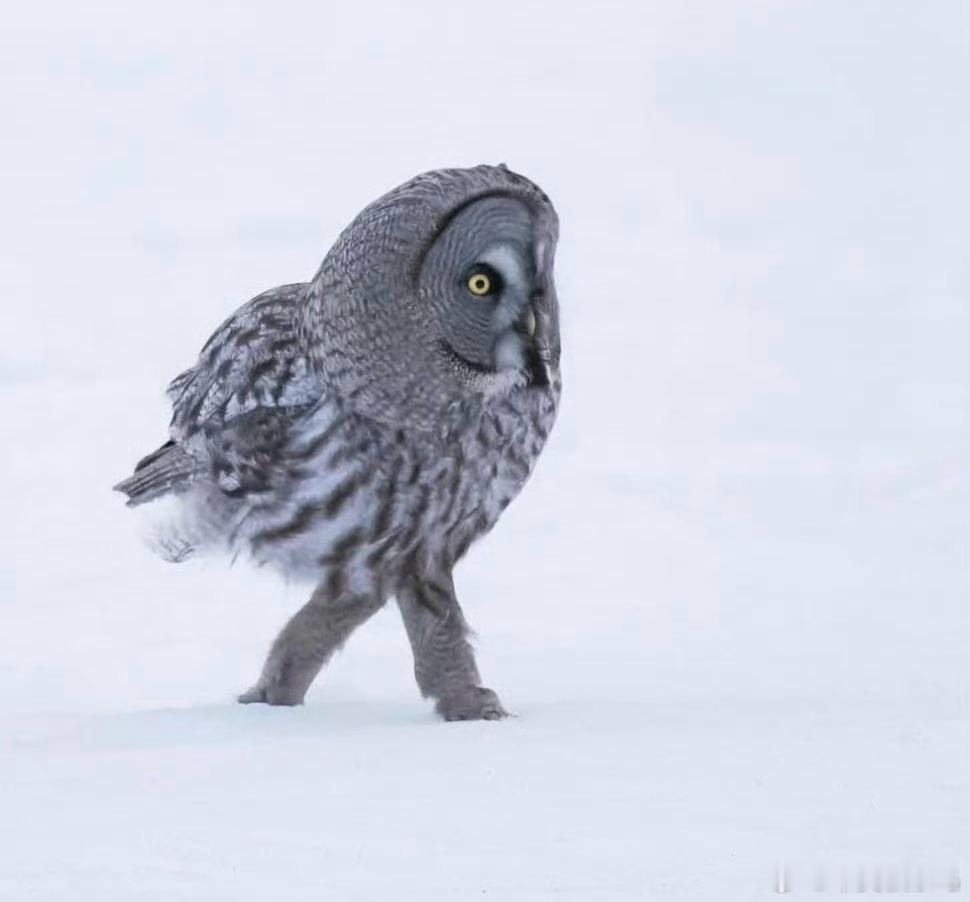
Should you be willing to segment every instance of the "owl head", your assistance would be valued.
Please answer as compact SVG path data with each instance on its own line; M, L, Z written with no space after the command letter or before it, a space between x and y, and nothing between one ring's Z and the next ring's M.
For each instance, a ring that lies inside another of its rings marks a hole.
M532 182L502 166L482 166L434 171L417 176L367 206L341 234L310 285L304 312L303 329L313 363L346 403L364 415L385 422L422 428L433 428L446 410L469 399L485 402L510 391L545 386L558 377L559 349L558 305L553 279L553 262L558 233L558 218L547 196Z

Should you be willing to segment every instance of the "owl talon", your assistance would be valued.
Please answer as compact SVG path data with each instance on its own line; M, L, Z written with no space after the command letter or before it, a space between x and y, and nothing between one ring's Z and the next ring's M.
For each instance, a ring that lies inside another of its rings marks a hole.
M471 687L465 691L444 697L436 703L435 710L445 721L492 720L499 720L509 716L495 692L483 687Z
M295 706L303 704L303 696L296 697L296 694L279 685L265 685L258 683L237 697L237 701L242 704L262 703L274 706Z

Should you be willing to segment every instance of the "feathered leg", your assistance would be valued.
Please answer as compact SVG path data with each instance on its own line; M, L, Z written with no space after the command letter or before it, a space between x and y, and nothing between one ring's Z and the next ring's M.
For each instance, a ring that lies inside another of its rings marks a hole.
M494 691L480 686L480 678L468 636L469 630L456 596L450 572L421 577L413 576L405 581L397 593L397 599L413 651L415 676L420 690L424 696L434 698L436 711L446 720L498 719L507 715Z
M242 703L260 702L275 705L300 705L314 679L335 651L341 647L356 627L362 624L382 606L385 599L378 595L347 594L323 583L315 591L309 602L291 618L274 642L257 683L237 699Z

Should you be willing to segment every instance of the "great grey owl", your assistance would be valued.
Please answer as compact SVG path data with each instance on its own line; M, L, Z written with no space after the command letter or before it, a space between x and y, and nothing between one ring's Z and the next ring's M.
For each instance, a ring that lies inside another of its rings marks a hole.
M496 719L506 714L495 692L482 687L452 579L453 568L474 541L488 531L527 480L553 425L561 389L559 317L552 272L559 222L549 199L533 182L503 166L482 166L422 173L367 206L341 234L311 281L271 289L242 306L210 337L194 366L177 377L167 390L174 409L169 440L138 463L132 476L117 486L135 506L169 493L177 495L182 533L170 556L179 560L194 550L221 547L315 582L313 595L276 638L258 680L239 701L298 705L321 668L354 630L393 596L399 605L412 648L417 685L444 719Z

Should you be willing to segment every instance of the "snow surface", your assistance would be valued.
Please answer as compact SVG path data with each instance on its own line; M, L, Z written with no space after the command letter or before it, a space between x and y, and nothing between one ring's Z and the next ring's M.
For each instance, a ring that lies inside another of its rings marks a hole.
M852 887L922 868L926 887L968 878L968 579L970 408L968 5L956 3L491 3L165 5L109 7L24 3L6 11L0 38L0 389L4 517L0 523L0 899L159 900L770 899L779 866L796 892L849 875ZM458 572L459 591L479 637L481 672L517 717L501 723L439 724L414 688L406 639L393 606L368 623L296 710L241 707L232 698L255 678L273 633L304 600L304 588L215 561L168 566L139 544L137 519L108 488L165 435L163 387L234 307L265 288L309 277L336 234L365 203L417 171L501 160L539 180L560 208L559 286L564 319L566 389L560 422L531 485Z

